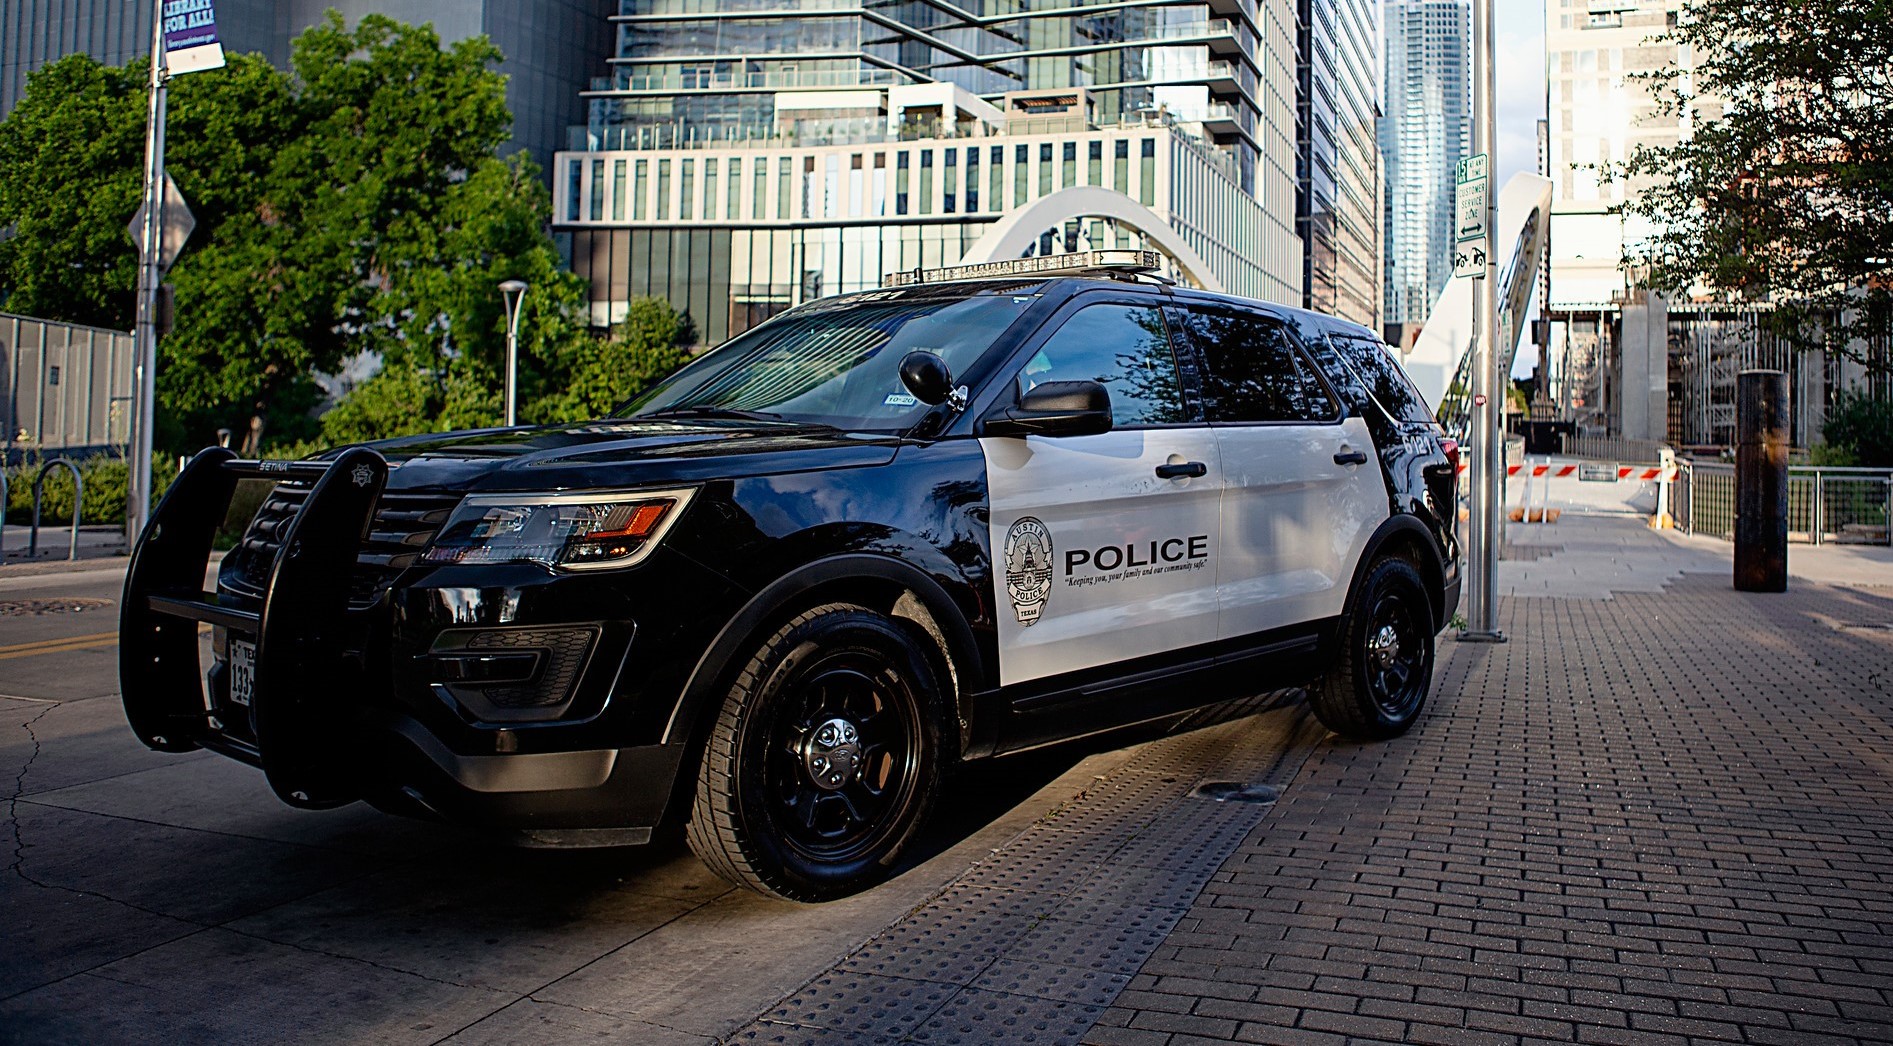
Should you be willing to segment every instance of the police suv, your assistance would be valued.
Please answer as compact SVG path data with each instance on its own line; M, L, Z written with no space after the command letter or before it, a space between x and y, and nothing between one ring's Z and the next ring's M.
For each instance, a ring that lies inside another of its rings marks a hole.
M1113 251L901 275L883 289L818 300L778 316L699 358L607 419L420 437L346 448L311 462L244 461L217 447L200 452L171 487L136 547L123 602L121 688L130 725L155 750L209 749L261 768L284 802L312 809L365 800L384 810L501 829L529 845L637 844L675 817L707 865L737 884L798 901L840 897L883 878L915 836L952 765L1168 716L1227 697L1304 684L1319 720L1349 738L1393 738L1413 724L1429 692L1435 636L1458 604L1454 447L1372 331L1317 314L1174 286L1147 274L1158 260L1147 252ZM213 537L242 478L277 481L220 569L214 593L201 591ZM198 621L212 625L212 665L199 665Z

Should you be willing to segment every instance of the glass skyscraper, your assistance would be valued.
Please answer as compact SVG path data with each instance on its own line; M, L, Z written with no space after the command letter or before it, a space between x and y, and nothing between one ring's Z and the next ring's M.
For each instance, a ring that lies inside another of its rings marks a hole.
M1469 153L1471 128L1470 10L1465 0L1390 0L1385 5L1386 59L1386 110L1378 132L1385 165L1385 323L1389 326L1423 324L1451 275L1455 165Z
M1297 96L1298 180L1296 208L1297 230L1305 244L1304 306L1377 328L1381 320L1381 166L1375 126L1380 114L1380 0L1299 0L1299 91Z
M714 343L806 298L877 286L887 271L955 264L1010 221L1047 220L1030 253L1152 243L1144 232L1154 221L1196 256L1194 264L1224 290L1296 305L1312 304L1377 323L1379 213L1373 136L1375 44L1348 36L1343 62L1316 75L1324 93L1344 93L1343 116L1324 120L1317 155L1339 172L1321 199L1326 250L1344 263L1324 262L1321 278L1347 291L1310 301L1303 241L1296 231L1300 49L1294 0L1210 0L1202 3L1132 2L1078 6L1026 0L976 0L958 5L860 0L619 0L609 73L593 83L587 125L575 128L554 169L555 224L576 271L591 278L594 322L612 322L640 294L662 295L690 314L701 340ZM1137 210L1113 216L1058 208L1096 205L1105 194ZM1364 292L1351 281L1355 267L1372 277ZM1353 76L1351 87L1330 86L1326 77Z

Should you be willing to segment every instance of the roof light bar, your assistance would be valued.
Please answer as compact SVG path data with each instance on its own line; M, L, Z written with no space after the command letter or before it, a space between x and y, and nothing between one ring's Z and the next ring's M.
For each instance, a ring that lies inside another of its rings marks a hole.
M1152 250L1107 249L929 269L916 269L892 273L886 276L882 284L884 288L906 287L927 283L1025 276L1051 276L1103 271L1118 274L1139 274L1159 271L1162 267L1160 254Z

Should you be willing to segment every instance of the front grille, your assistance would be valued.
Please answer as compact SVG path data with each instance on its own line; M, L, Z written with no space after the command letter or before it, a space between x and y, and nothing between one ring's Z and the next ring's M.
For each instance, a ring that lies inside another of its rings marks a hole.
M379 498L373 523L359 553L350 581L350 607L360 608L373 604L401 571L413 565L458 503L458 496L388 492ZM220 576L220 584L238 594L261 599L268 582L269 570L294 517L308 497L311 488L301 483L279 483L262 503L237 546L227 554Z
M541 650L547 657L536 678L523 685L480 687L479 694L496 707L510 710L563 704L571 698L596 636L592 628L537 628L481 631L470 637L464 649L469 652L524 650Z

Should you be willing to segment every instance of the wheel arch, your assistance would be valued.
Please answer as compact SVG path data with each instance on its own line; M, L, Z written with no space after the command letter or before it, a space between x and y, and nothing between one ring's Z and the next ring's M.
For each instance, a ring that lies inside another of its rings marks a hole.
M1421 521L1410 515L1397 514L1384 521L1369 538L1353 570L1343 614L1353 612L1361 582L1374 562L1389 555L1405 559L1414 565L1427 585L1435 632L1444 627L1446 575L1445 566L1435 537Z
M716 706L731 670L750 654L750 648L767 628L808 607L835 601L859 603L912 623L939 655L944 676L952 691L950 709L956 721L942 727L956 727L961 753L970 739L973 709L968 698L984 677L979 646L959 606L940 582L917 567L885 555L863 552L830 556L792 569L757 592L722 628L692 670L664 728L661 743L693 743Z

